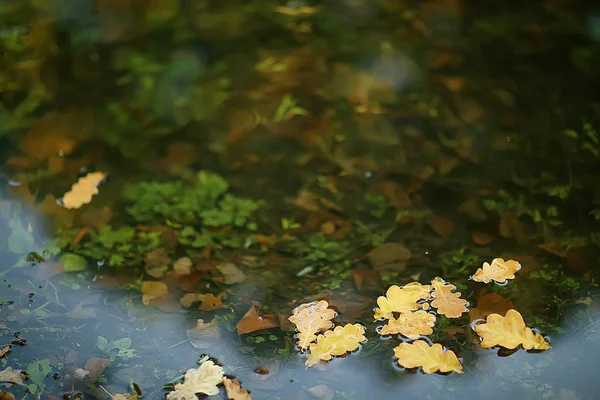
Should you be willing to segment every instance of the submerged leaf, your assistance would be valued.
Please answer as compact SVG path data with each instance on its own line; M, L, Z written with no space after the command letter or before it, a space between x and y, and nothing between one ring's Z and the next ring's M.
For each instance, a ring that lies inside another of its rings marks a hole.
M250 394L246 389L242 389L240 382L234 379L230 379L223 376L223 383L226 389L227 394L227 398L231 400L251 400Z
M236 325L238 335L246 334L260 330L279 327L279 323L277 319L274 315L264 315L260 316L256 310L255 306L251 306L248 311Z
M491 292L493 293L488 293L480 297L477 302L477 307L471 309L469 313L469 317L471 321L482 318L485 318L492 313L499 314L502 316L506 315L507 311L514 308L514 304L509 300L505 299L498 294Z
M495 258L491 264L484 262L483 267L478 269L472 277L473 280L479 282L488 283L492 281L499 283L507 282L506 280L515 278L515 273L521 269L521 265L519 262L512 260L505 261L501 258Z
M484 348L491 348L497 346L501 346L510 349L514 349L520 345L527 350L535 349L536 350L545 350L550 348L550 345L540 334L533 332L531 328L527 327L521 315L518 311L511 308L504 317L498 314L491 314L487 316L486 322L475 326L474 329L478 335L482 338L481 345Z
M299 346L302 350L308 348L309 344L316 339L316 333L322 332L329 329L334 325L331 321L335 316L335 310L329 309L327 301L321 300L321 301L302 304L293 310L293 314L288 320L297 326Z
M98 185L108 176L102 172L92 172L94 173L89 173L84 177L80 178L62 198L62 202L65 208L70 209L78 209L83 205L91 202L93 195L98 194Z
M325 333L318 335L316 342L310 345L310 353L307 358L306 365L311 366L316 364L321 360L326 361L330 360L333 356L341 356L351 351L355 351L366 338L364 335L365 331L365 327L359 324L348 324L342 327L338 326L333 330L326 331Z
M433 333L433 327L437 318L433 315L423 310L419 310L415 312L402 312L398 318L391 317L387 324L383 326L379 333L380 335L401 334L407 338L418 339L420 335L429 335Z
M400 343L394 350L394 354L398 359L397 361L400 366L407 368L412 368L421 367L424 373L430 374L439 371L443 373L454 371L458 373L462 373L462 366L455 353L450 350L444 350L441 344L436 343L431 346L426 342L422 340L417 340L412 343Z
M432 282L432 288L434 289L431 295L434 299L431 303L431 306L437 308L437 312L449 318L459 318L464 312L468 311L467 306L467 301L460 298L461 292L451 292L456 288L452 285L447 283L442 279L437 276Z
M146 305L150 304L151 300L162 296L168 294L168 287L164 283L156 281L146 281L141 284L142 300L143 304Z
M203 362L197 369L189 369L185 374L184 382L175 385L175 390L167 394L166 400L197 400L196 392L210 396L218 394L219 390L216 386L222 383L223 375L223 367L214 364L211 360Z
M381 296L376 300L379 307L375 309L375 313L374 318L377 320L384 318L388 319L392 317L392 312L399 312L399 313L416 310L422 308L421 304L419 304L419 300L427 300L430 296L431 287L428 285L422 285L417 282L412 282L400 288L396 284L389 287L386 293L386 296Z
M10 383L21 385L23 384L23 375L20 371L11 369L13 367L9 367L3 370L0 370L0 382L9 382L7 383L0 383L0 386L10 387L13 385Z
M210 347L211 341L220 337L219 325L217 320L215 319L208 323L204 323L204 319L198 319L195 327L186 331L186 334L189 340L193 347L200 349Z

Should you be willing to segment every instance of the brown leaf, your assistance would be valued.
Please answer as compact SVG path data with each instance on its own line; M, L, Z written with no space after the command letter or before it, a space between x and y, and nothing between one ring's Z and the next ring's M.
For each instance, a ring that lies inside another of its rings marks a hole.
M223 376L223 383L226 389L227 394L227 398L231 400L251 400L250 394L246 389L242 389L240 384L237 380L233 379L233 380Z
M198 309L204 311L209 311L221 308L227 308L222 301L224 295L220 293L217 297L212 294L207 294L203 295L201 294L197 294L197 298L202 301L202 302Z
M171 259L168 254L167 250L163 248L158 248L149 252L144 255L145 264L144 268L147 274L157 279L164 277L171 263Z
M455 223L451 220L447 218L435 216L430 216L427 220L427 224L433 229L436 234L443 238L447 238L451 236L454 232L455 228Z
M566 250L564 248L560 243L556 242L551 242L549 243L541 244L537 246L539 248L549 253L557 256L562 258L566 258L567 256Z
M479 319L484 318L493 313L505 316L507 311L514 308L514 304L510 301L495 293L488 293L480 297L475 308L471 309L469 314L470 322Z
M493 242L494 238L494 236L482 231L477 231L473 233L472 238L473 241L476 245L483 246L487 245Z
M0 349L0 358L2 358L7 355L7 354L11 352L12 348L12 346L10 345L6 345L4 348Z
M173 263L173 276L177 277L187 276L193 273L193 264L192 260L188 257L181 257Z
M192 346L198 349L201 349L210 347L214 341L216 339L220 338L220 334L218 321L214 319L209 323L204 323L204 319L198 319L195 327L186 331L186 334Z
M403 245L398 243L386 243L371 250L367 255L368 261L374 269L386 268L385 267L391 264L397 265L397 263L403 263L409 260L412 256L411 251Z
M251 306L247 313L240 320L236 325L236 328L239 335L245 334L264 329L280 327L276 316L272 315L266 315L260 316L256 310L255 306Z
M90 357L87 361L83 369L88 371L88 375L91 380L94 380L99 377L110 363L109 359L94 357Z
M217 266L217 270L224 276L224 284L231 285L244 282L246 280L246 276L244 272L236 265L232 263L224 263Z
M514 237L518 244L522 245L527 243L528 239L525 231L525 227L517 218L509 212L506 212L502 219L500 220L499 225L499 231L501 236L505 238L512 238Z
M13 394L9 393L5 393L1 391L0 392L0 400L15 400L15 398Z
M149 304L153 305L155 307L164 312L174 312L181 309L181 305L178 299L178 295L175 293L168 293L161 296L152 299Z

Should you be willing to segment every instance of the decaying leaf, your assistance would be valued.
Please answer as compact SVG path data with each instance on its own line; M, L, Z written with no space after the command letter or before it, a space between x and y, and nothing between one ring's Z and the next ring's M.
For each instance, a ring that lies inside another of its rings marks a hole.
M398 265L398 263L403 263L409 260L412 256L411 250L399 243L386 243L373 249L367 254L367 258L371 266L375 269L380 269L390 265Z
M5 347L0 349L0 358L2 358L7 355L7 354L11 352L12 348L12 346L10 345L6 345Z
M276 316L272 315L264 315L260 316L256 310L255 306L251 306L247 313L238 322L236 326L237 331L239 335L245 334L253 332L264 329L280 327Z
M200 301L201 305L197 309L204 311L209 311L221 308L228 308L222 303L223 298L223 294L216 296L212 294L206 294L188 293L179 300L181 305L186 308L191 307L193 303Z
M417 282L412 282L402 287L395 285L390 286L386 292L386 296L381 296L376 300L379 307L375 309L374 319L378 320L383 318L387 319L391 318L394 312L403 313L401 312L413 311L422 308L422 304L418 304L420 300L427 300L430 296L431 286L427 285L422 285Z
M321 360L326 361L330 360L334 356L341 356L346 354L347 352L354 351L359 348L361 342L366 341L365 332L365 327L359 324L348 324L344 326L337 326L334 330L330 330L318 335L315 343L310 344L310 353L307 358L306 365L311 366L317 364Z
M188 257L181 257L173 263L173 272L174 276L178 277L190 275L193 271L193 264L192 260Z
M168 254L167 250L161 247L153 250L149 252L144 255L145 264L144 268L147 274L151 276L156 279L163 277L166 273L171 263L171 259Z
M11 382L14 384L23 385L23 376L21 372L17 370L13 370L11 366L3 370L0 370L0 382ZM10 387L13 385L10 383L0 383L0 386Z
M438 235L443 238L447 238L451 236L454 232L455 228L455 222L447 218L435 216L430 216L426 221L427 223L432 229Z
M168 294L168 287L164 283L156 281L146 281L141 284L142 300L143 304L146 305L150 304L151 300L162 296Z
M220 337L219 325L217 320L215 319L208 323L204 323L204 319L198 319L195 327L186 331L186 334L189 340L193 347L200 349L210 347L212 340L217 339Z
M462 366L455 353L450 350L444 350L441 344L436 343L431 346L424 340L417 340L412 343L400 343L394 350L394 354L398 359L397 361L400 366L407 368L412 368L421 367L424 373L430 374L439 371L443 373L454 371L458 373L462 373Z
M507 311L514 308L514 304L510 300L504 299L501 295L494 293L487 293L479 298L477 302L477 307L471 309L469 313L470 322L478 319L485 318L492 313L499 314L502 316L506 315Z
M531 328L527 327L521 315L518 311L511 308L504 317L498 314L491 314L487 316L486 322L475 326L474 329L482 340L480 343L483 348L491 348L497 346L501 346L510 349L514 349L520 345L527 350L535 349L536 350L545 350L550 348L550 345L540 334L533 332Z
M230 379L226 377L223 377L223 383L226 389L227 394L227 398L231 400L251 400L250 393L245 389L241 389L241 385L238 381L234 379Z
M449 318L459 318L464 312L468 311L467 306L468 302L465 300L460 298L461 292L452 292L455 288L454 286L445 282L442 278L437 277L431 281L432 285L433 291L430 295L434 298L430 306L437 308L437 312Z
M298 344L301 350L307 349L310 343L316 340L316 333L322 332L329 329L334 325L331 321L335 316L335 310L329 309L327 301L322 300L317 302L304 303L294 309L293 314L289 319L297 328L299 332L297 336L298 340Z
M217 385L223 383L223 368L213 363L214 362L209 360L202 363L197 369L190 369L185 373L184 382L176 384L174 390L167 394L166 400L197 400L196 392L210 396L220 393Z
M515 278L515 273L521 269L521 265L519 262L512 260L505 261L501 258L495 258L491 264L484 261L483 267L478 269L472 277L473 280L479 282L488 283L492 281L499 283L503 283L507 280Z
M217 270L224 276L224 284L231 285L245 281L246 277L245 273L238 267L232 263L225 263L217 266Z
M85 176L79 179L63 197L62 202L63 206L68 209L78 209L83 205L91 202L93 196L98 193L98 185L108 176L102 172L92 172L94 173L89 173Z
M420 335L428 335L432 334L436 319L435 315L429 313L423 310L419 310L414 312L402 312L398 318L391 317L387 323L378 333L382 335L400 334L408 338L414 339L418 339Z
M0 392L0 400L15 400L15 398L13 394L11 393L5 393L1 391Z

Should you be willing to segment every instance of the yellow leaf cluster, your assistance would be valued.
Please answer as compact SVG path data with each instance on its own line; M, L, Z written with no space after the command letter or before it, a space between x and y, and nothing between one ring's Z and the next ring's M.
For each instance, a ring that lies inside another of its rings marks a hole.
M317 339L316 334L330 329L333 325L331 321L336 315L335 311L330 309L327 301L322 300L317 302L304 303L294 309L293 314L288 320L297 327L299 332L297 336L299 346L302 351L309 347L310 343Z
M406 368L412 368L421 367L424 373L430 374L438 371L444 373L453 371L458 373L462 373L462 366L455 353L450 350L444 350L441 344L436 343L431 346L424 340L416 340L412 343L401 343L394 349L394 353L398 360L398 364Z
M524 349L529 350L533 349L538 350L545 350L550 348L549 344L540 334L533 332L531 328L527 327L521 315L518 311L512 309L507 311L504 317L498 314L491 314L487 316L486 322L475 326L474 329L481 338L481 346L484 348L489 348L497 346L501 346L510 349L514 349L521 345Z
M310 353L307 358L306 365L311 366L320 362L321 360L326 361L331 360L333 356L340 356L344 355L348 352L357 350L362 342L366 340L365 334L365 327L359 324L348 324L342 327L338 326L333 330L329 330L322 334L318 335L316 342L310 345Z
M460 298L461 292L452 292L455 288L454 286L445 282L442 278L436 277L431 283L433 290L431 294L433 301L431 302L431 306L437 308L437 313L444 315L449 318L459 318L464 312L468 311L467 306L468 302L465 300Z
M429 335L433 333L433 327L436 321L436 316L423 310L417 310L419 311L401 313L398 318L391 317L387 324L383 326L379 333L379 334L383 335L400 334L411 339L418 339L422 335Z
M240 382L234 379L230 379L226 377L223 377L223 383L226 389L227 394L227 398L231 400L251 400L249 392L245 389L241 388Z
M377 300L378 308L376 308L374 318L378 320L383 318L388 319L392 316L394 312L400 313L419 309L423 307L418 301L429 299L431 288L429 285L422 285L417 282L412 282L402 287L399 287L395 285L390 286L387 291L385 296L380 296Z
M92 172L94 173L89 173L84 177L80 178L63 197L62 202L63 206L68 209L78 209L83 205L91 202L93 195L98 194L98 185L108 176L102 172Z
M512 260L505 261L501 258L496 258L490 263L484 262L482 268L479 268L471 278L475 281L486 283L493 281L497 283L503 283L510 279L515 279L515 273L521 269L521 265L519 262Z

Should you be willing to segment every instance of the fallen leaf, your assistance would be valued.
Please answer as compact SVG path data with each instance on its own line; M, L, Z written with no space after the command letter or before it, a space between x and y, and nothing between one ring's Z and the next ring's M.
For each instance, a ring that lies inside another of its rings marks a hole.
M191 274L193 271L193 264L192 260L188 257L181 257L173 263L173 272L176 277L186 276Z
M245 315L240 320L236 325L236 328L239 335L245 334L264 329L280 327L276 316L272 315L266 315L260 316L256 310L255 306L251 306Z
M88 376L90 380L95 380L100 377L103 372L110 363L109 359L94 357L89 358L83 368L83 370L87 371Z
M427 223L432 229L438 235L443 238L447 238L451 236L454 232L455 228L455 223L451 220L447 218L435 216L430 216L426 221Z
M209 311L222 308L227 308L222 301L222 294L215 296L212 294L197 294L197 299L202 302L198 309L204 311Z
M523 223L515 216L508 212L502 217L499 223L499 232L502 237L507 238L515 238L518 244L526 244L528 240Z
M501 346L510 349L514 349L520 345L527 350L533 349L540 350L545 350L550 348L549 343L539 334L533 332L531 328L527 327L521 315L518 311L512 309L507 311L506 316L502 316L498 314L491 314L487 316L486 322L475 326L473 330L483 339L480 343L483 348L491 348L497 346Z
M374 269L384 268L385 266L390 264L409 261L412 256L411 251L403 245L398 243L386 243L373 249L366 255L369 262Z
M507 313L507 311L514 308L513 303L500 295L495 293L488 293L478 298L477 307L470 310L469 317L471 321L484 318L493 313L503 316Z
M146 253L144 256L145 263L144 268L147 274L157 279L164 277L171 263L171 259L168 254L167 250L161 247Z
M539 248L549 253L557 256L562 258L566 258L567 256L566 250L564 248L560 243L556 242L551 242L549 243L541 244L537 246Z
M196 392L210 396L220 393L217 385L223 383L223 368L213 363L214 362L209 360L202 363L197 369L190 369L185 373L184 382L175 384L174 390L167 394L166 400L197 400Z
M76 307L64 315L70 318L77 319L91 319L96 318L96 310L90 307L83 307L81 303L79 303Z
M458 373L462 373L462 366L455 353L450 350L444 350L441 344L436 343L431 346L426 342L422 340L417 340L412 343L402 343L394 348L394 354L398 359L397 361L400 366L407 368L412 368L421 367L424 373L430 374L439 371L443 373L454 371Z
M124 393L126 394L116 394L112 396L112 400L137 400L140 398L137 395L129 393Z
M213 340L220 338L220 334L218 321L215 319L208 323L204 323L204 319L198 319L195 327L186 331L186 335L193 347L200 349L207 348L211 346Z
M0 400L15 400L15 398L13 394L11 393L5 393L1 391L0 392Z
M435 299L431 302L431 306L437 308L437 312L449 318L459 318L464 312L468 311L467 306L467 301L460 298L461 292L451 292L456 288L452 285L447 283L442 279L437 277L431 282L433 290L430 296Z
M328 308L329 305L327 301L322 300L317 302L304 303L294 309L293 314L288 320L296 326L299 332L297 336L298 340L298 344L301 350L307 349L310 343L316 340L316 333L322 332L329 329L334 325L331 321L335 316L335 311Z
M242 270L232 263L226 263L216 266L217 270L224 276L224 284L231 285L245 281L246 276Z
M178 299L178 294L174 293L168 293L161 296L156 297L150 300L150 302L148 303L162 311L167 313L174 312L181 309L181 305Z
M10 345L6 345L4 348L0 349L0 358L2 358L7 355L7 354L11 352L12 348L12 346Z
M510 279L515 279L515 273L521 269L521 266L519 262L512 260L505 261L501 258L495 258L491 264L484 262L483 267L478 269L475 274L471 277L474 281L486 283L493 281L497 283L503 283Z
M245 389L241 389L241 385L238 381L234 379L230 379L226 377L223 377L223 383L226 389L227 394L227 398L231 400L251 400L250 393Z
M11 369L13 367L9 367L3 370L0 370L0 382L6 382L4 383L0 383L0 386L4 386L9 388L12 387L12 384L23 385L23 379L24 379L23 375L20 371Z
M472 239L475 244L480 246L484 246L489 244L493 242L494 238L494 236L482 231L477 231L472 234Z
M387 323L379 332L380 335L400 334L408 338L417 340L422 335L429 335L433 333L433 326L435 325L436 319L435 315L429 313L423 310L419 310L415 312L402 312L398 318L391 317Z
M154 299L164 295L168 293L168 287L164 283L156 281L146 281L141 284L142 300L143 304L146 305L150 304L150 301Z
M186 308L188 308L192 306L194 302L201 301L201 298L198 298L198 294L194 293L189 293L187 294L186 294L179 300L181 305Z
M335 397L335 392L328 386L324 384L320 384L312 387L306 390L311 394L311 395L320 400L333 400Z
M92 172L94 173L89 173L85 176L79 179L63 197L62 202L63 206L68 209L77 209L86 204L90 203L94 195L98 193L98 185L106 178L107 174L102 172Z
M430 296L431 286L427 285L422 285L417 282L412 282L400 288L396 285L389 286L385 296L381 296L377 299L378 309L376 307L374 317L376 321L383 318L387 319L391 318L394 312L400 313L419 309L423 306L418 302L421 300L427 300Z
M359 324L348 324L342 327L338 325L334 330L330 330L318 335L315 343L310 344L310 351L305 364L308 366L316 365L320 361L328 361L334 356L340 356L344 355L348 352L353 351L359 348L361 342L366 341L365 332L365 327Z

